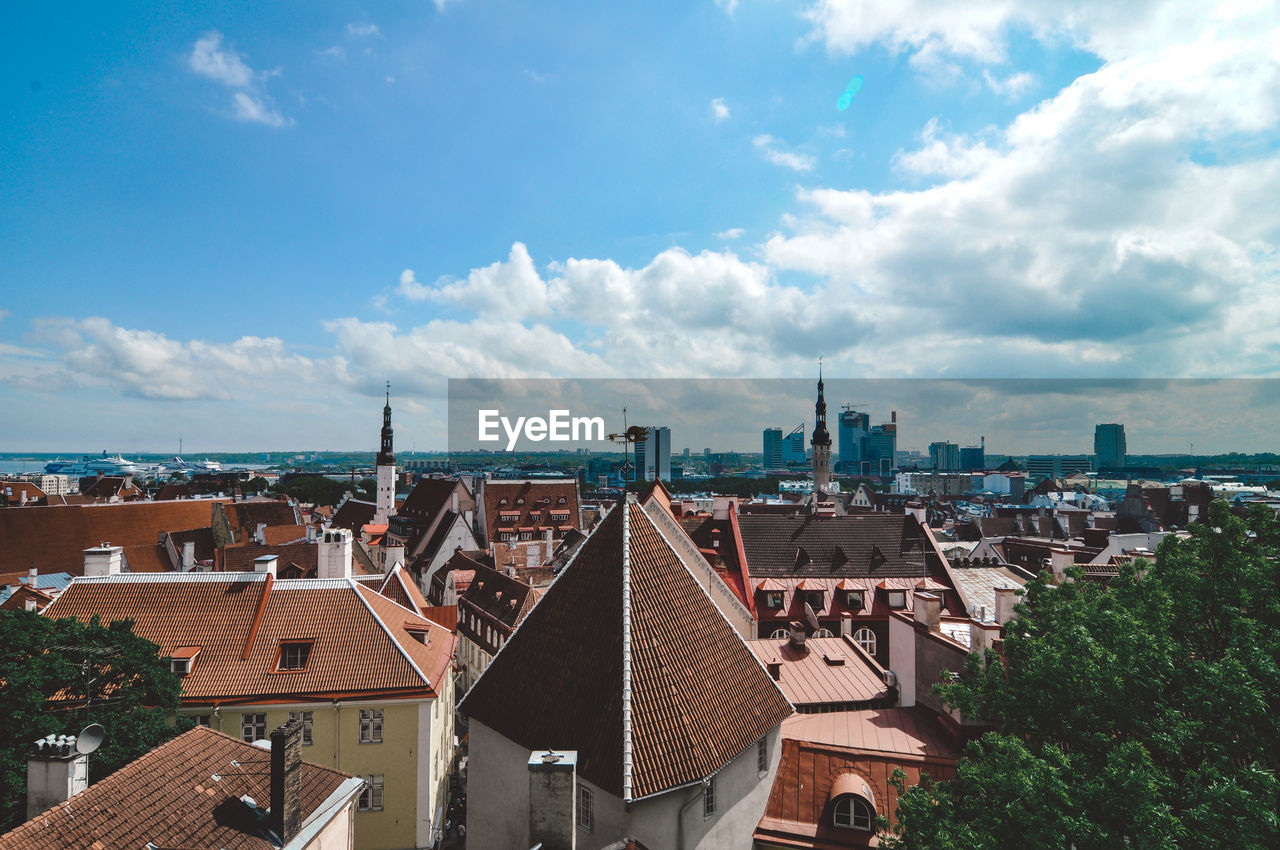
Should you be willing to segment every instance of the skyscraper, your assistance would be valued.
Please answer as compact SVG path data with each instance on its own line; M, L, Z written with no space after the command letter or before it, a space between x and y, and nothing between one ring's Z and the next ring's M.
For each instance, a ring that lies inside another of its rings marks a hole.
M646 428L646 440L635 443L635 480L653 481L656 477L666 482L671 480L670 452L671 448L669 426Z
M1096 469L1111 467L1124 467L1126 463L1126 443L1124 425L1117 423L1109 423L1095 425L1094 450Z
M870 429L869 414L856 411L847 404L840 414L838 421L838 469L843 472L856 474L865 453L865 439Z
M782 454L782 429L777 427L763 429L763 459L762 464L765 469L776 469L783 466Z
M940 471L955 471L960 469L960 449L957 444L943 441L930 443L929 447L930 459L934 469Z

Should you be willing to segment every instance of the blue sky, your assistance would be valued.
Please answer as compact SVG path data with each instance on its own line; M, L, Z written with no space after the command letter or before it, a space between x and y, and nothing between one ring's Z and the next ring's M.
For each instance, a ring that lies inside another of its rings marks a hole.
M0 421L0 447L15 450L167 450L181 432L195 450L372 447L381 384L393 381L400 433L420 446L442 446L447 377L801 377L821 354L838 377L1273 377L1280 365L1276 206L1280 31L1274 6L1074 3L818 2L538 3L423 1L385 4L31 4L2 13L9 32L24 34L0 57L0 406L23 413ZM847 112L835 103L854 74L865 81Z

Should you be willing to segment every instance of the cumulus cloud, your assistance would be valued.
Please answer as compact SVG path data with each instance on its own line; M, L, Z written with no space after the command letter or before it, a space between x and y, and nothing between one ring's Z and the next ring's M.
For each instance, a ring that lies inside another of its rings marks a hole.
M1004 96L1010 99L1016 99L1025 94L1037 85L1038 79L1034 74L1027 72L1013 73L1002 79L998 78L988 70L983 69L983 78L989 88L998 95Z
M325 49L316 51L316 54L323 57L340 61L345 60L346 56L346 50L340 45L334 45Z
M718 97L711 100L710 107L713 119L717 124L723 122L731 117L729 108L725 103L724 99Z
M714 234L716 238L727 241L739 239L745 234L745 230L742 228L729 228Z
M780 146L780 142L772 136L767 134L756 135L752 142L754 146L768 162L783 167L799 172L811 172L817 163L814 157L785 150Z
M290 126L294 121L278 111L265 88L265 82L279 71L255 72L233 48L223 46L221 33L213 30L196 41L188 58L188 67L194 73L233 89L229 115L237 120L274 127ZM321 52L328 53L334 49L341 51L340 47Z
M358 38L363 38L376 37L381 35L379 28L376 24L365 22L351 22L346 25L346 31L348 35Z

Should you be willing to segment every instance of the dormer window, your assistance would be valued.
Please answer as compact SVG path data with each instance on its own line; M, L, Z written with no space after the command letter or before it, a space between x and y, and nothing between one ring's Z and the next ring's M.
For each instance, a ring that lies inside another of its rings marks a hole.
M891 609L901 609L906 607L906 596L905 591L897 590L892 590L888 592L888 604Z
M502 506L508 504L508 500L505 498L501 498L498 503L499 506Z
M305 641L281 642L276 671L301 671L306 668L313 642Z
M845 592L845 607L850 610L861 610L864 606L864 592L860 590L850 590Z
M823 610L824 605L824 591L805 591L805 602L815 611Z
M522 498L517 498L516 500L516 504L519 505L523 505L526 501Z
M566 499L564 496L560 496L558 500L558 504L564 504L566 503Z
M875 813L867 801L856 795L846 795L837 799L834 806L833 822L836 827L866 831L871 831Z
M427 627L414 624L405 626L405 631L417 642L424 645L428 644L429 635L429 631Z
M182 678L188 676L192 669L194 661L201 649L200 647L180 647L175 649L170 658L171 671Z
M765 607L777 609L782 607L783 599L783 594L779 591L770 591L765 593Z

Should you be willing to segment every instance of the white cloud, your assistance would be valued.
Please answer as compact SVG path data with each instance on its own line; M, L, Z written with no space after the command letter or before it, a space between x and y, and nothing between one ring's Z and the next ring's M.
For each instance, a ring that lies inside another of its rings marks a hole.
M940 132L938 122L935 117L927 123L920 136L922 147L910 152L899 152L894 159L895 166L905 171L920 175L938 175L953 178L962 178L980 172L997 158L997 154L989 149L982 140L975 142L964 136L945 135Z
M290 126L294 121L277 110L265 88L266 81L280 73L279 69L255 73L233 49L222 47L222 34L213 30L196 41L188 60L189 67L195 73L223 84L236 90L232 94L230 115L237 120L274 127ZM341 47L335 47L321 53L329 54L336 49L341 57Z
M293 120L283 115L259 98L244 91L238 91L233 94L233 116L239 120L252 123L258 123L273 127L281 127L291 125Z
M548 78L548 76L527 68L522 72L532 81L538 84L542 84L546 82Z
M189 67L193 72L231 87L247 87L254 82L254 73L233 49L223 49L221 32L213 31L203 36L195 42L188 60Z
M983 79L991 90L998 95L1004 96L1010 99L1016 99L1025 94L1038 84L1038 78L1034 74L1027 72L1018 72L1001 79L991 74L989 70L983 69Z
M714 234L716 238L723 240L735 240L740 238L745 234L745 230L742 228L731 228L718 232Z
M800 172L807 172L812 171L816 164L816 159L811 156L783 150L779 147L779 141L769 134L757 135L753 140L753 145L770 163Z
M340 45L334 45L325 49L316 51L317 55L338 60L345 60L346 56L346 50Z
M358 38L365 38L379 36L381 35L379 28L376 24L364 22L351 22L346 25L346 31L348 35Z
M711 113L716 124L723 122L731 117L730 111L723 98L718 97L711 100L710 105Z
M733 18L740 0L715 0L716 5L725 11L729 17Z

